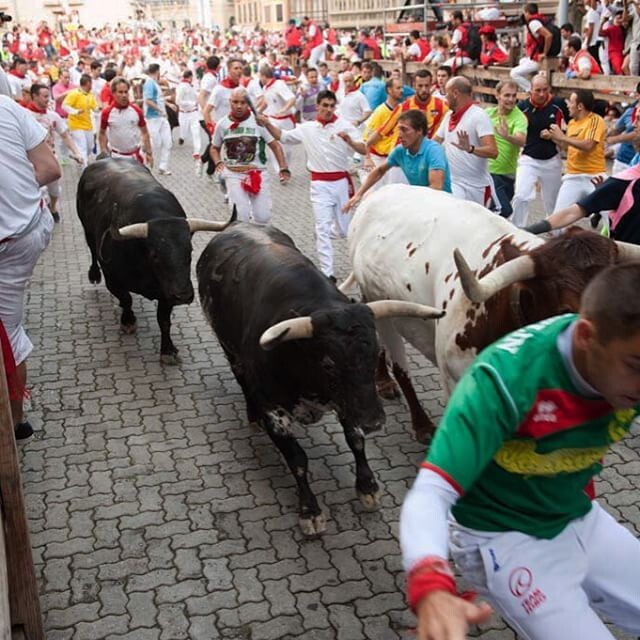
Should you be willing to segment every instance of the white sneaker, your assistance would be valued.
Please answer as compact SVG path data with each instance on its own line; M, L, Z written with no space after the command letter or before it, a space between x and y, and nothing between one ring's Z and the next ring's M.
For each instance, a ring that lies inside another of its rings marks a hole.
M173 174L172 173L170 170L166 169L160 169L158 170L159 174L168 176Z
M203 163L198 159L196 160L195 161L195 174L197 177L201 177L203 173Z

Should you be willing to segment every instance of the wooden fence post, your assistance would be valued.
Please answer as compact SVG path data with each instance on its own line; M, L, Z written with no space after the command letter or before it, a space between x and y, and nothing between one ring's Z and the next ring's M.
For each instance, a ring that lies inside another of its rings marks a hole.
M0 504L2 511L2 523L4 530L4 548L0 550L0 562L5 555L8 586L9 613L12 629L17 637L22 637L28 640L45 640L37 583L34 569L28 524L25 511L19 465L13 429L3 358L0 349Z

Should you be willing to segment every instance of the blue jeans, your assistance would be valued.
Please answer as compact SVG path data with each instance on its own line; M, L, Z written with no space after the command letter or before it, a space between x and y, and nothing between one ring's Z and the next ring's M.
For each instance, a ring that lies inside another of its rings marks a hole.
M506 218L510 217L513 211L511 204L514 194L515 180L516 179L508 175L491 174L491 178L493 179L495 190L501 208L500 215Z

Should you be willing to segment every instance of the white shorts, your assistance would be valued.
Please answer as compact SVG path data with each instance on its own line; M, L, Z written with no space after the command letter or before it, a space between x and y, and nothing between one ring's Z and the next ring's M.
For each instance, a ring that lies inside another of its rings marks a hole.
M26 286L33 272L36 263L42 253L48 245L54 224L53 218L46 207L42 207L38 218L30 232L19 238L9 240L0 244L0 316L7 332L12 348L16 364L22 363L32 351L33 346L22 325L24 312L24 297Z
M636 636L640 635L640 541L627 529L615 521L596 501L585 517L571 521L562 532L550 541L515 532L500 533L473 531L453 523L451 530L451 554L458 569L480 596L486 598L523 640L613 640L613 636L600 618L600 614L619 628Z

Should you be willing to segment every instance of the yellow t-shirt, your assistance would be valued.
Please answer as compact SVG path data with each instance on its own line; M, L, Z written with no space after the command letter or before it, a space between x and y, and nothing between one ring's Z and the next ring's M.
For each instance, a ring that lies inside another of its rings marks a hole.
M425 107L417 102L414 95L408 99L392 112L383 126L377 131L383 135L389 135L393 136L395 147L397 144L398 132L397 125L400 115L408 110L420 110L425 114L428 130L427 137L430 139L434 136L438 129L442 120L449 109L444 101L432 95Z
M579 120L572 119L568 124L566 133L567 137L574 138L578 140L593 140L597 142L596 146L590 151L582 151L569 145L567 151L566 174L597 174L606 172L605 147L606 124L602 117L594 113L590 114Z
M91 92L86 93L80 89L74 89L66 97L63 104L81 111L77 115L69 114L68 119L68 125L70 130L84 130L91 131L93 128L91 115L93 110L97 110L98 106L94 96Z
M365 143L374 132L378 132L387 121L390 115L396 110L400 110L400 104L392 110L385 102L376 108L368 120L363 136ZM391 135L383 135L375 144L370 147L371 152L375 155L386 157L392 151L395 146L395 139L392 131Z

